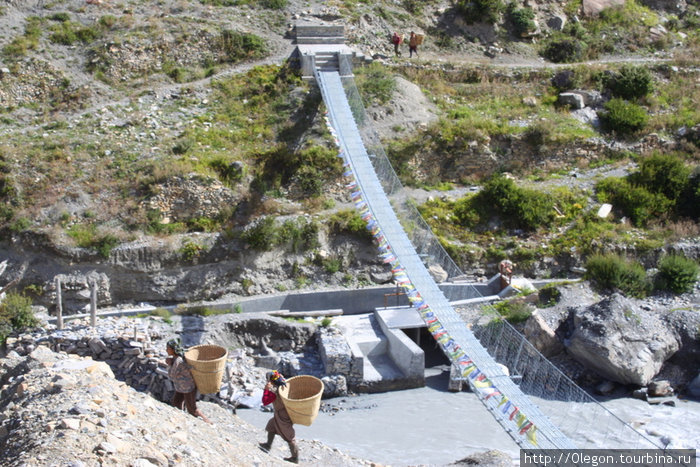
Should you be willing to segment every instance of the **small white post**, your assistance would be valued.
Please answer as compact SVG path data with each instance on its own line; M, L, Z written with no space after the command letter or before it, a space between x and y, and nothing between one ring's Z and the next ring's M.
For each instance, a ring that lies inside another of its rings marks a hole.
M57 313L57 328L62 331L63 327L63 319L62 312L63 314L62 303L62 292L61 288L62 286L60 277L56 277L56 281Z
M91 327L95 328L96 324L96 319L97 297L97 285L95 280L90 281L91 295L91 304L90 309Z

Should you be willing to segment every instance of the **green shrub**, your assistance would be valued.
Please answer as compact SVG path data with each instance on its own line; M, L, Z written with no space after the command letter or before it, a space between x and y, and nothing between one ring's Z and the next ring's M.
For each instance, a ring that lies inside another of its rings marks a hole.
M318 236L319 227L317 223L312 220L307 221L302 218L286 220L278 230L275 244L287 244L290 250L295 253L312 249L318 247L319 243Z
M669 209L673 206L673 202L661 194L652 193L642 186L636 186L629 183L626 179L611 177L603 180L597 183L595 189L600 200L611 204L628 216L633 224L640 227L646 225L648 221L664 216L668 215Z
M272 9L284 9L287 5L288 4L288 0L260 0L260 5L265 8Z
M671 254L663 257L660 262L658 267L659 271L658 276L657 288L663 290L669 290L677 294L692 292L694 286L698 279L698 275L700 268L697 262L682 255Z
M99 255L106 259L110 256L112 249L119 244L119 239L115 236L111 234L106 234L98 238L94 246L96 249Z
M361 217L357 211L353 209L347 209L345 210L340 210L332 214L328 221L328 225L330 232L338 234L343 232L352 234L361 237L366 238L370 235L366 227L366 222Z
M548 284L541 288L538 293L538 306L541 308L546 308L551 307L555 305L560 301L562 296L561 292L557 286L552 284Z
M12 292L8 292L3 300L0 304L0 345L4 345L7 337L13 332L36 326L38 325L38 321L34 315L31 306L31 300L26 296Z
M501 0L458 0L456 5L458 10L463 16L467 23L482 22L490 24L495 24L499 20L501 15L506 9L505 3Z
M111 15L104 15L99 18L98 23L100 26L106 29L111 29L116 24L118 20L115 16Z
M333 274L339 271L342 265L342 260L339 258L326 258L321 260L321 264L325 271L329 274Z
M193 261L198 258L203 250L202 246L188 239L184 243L179 250L180 253L185 260L189 261Z
M277 231L275 225L275 219L272 217L265 217L244 232L241 239L251 247L260 251L269 251L277 243Z
M3 47L3 54L10 58L17 58L26 54L28 50L33 50L37 48L39 44L39 40L42 32L41 27L43 19L32 15L32 17L27 18L23 35L19 36L15 38Z
M506 301L495 302L492 306L498 312L498 314L512 324L517 324L526 321L532 314L532 308L526 303L520 300L510 300Z
M386 104L391 98L396 88L396 81L390 69L382 65L377 62L373 62L370 66L358 73L357 78L357 82L358 88L363 98L365 106L370 106L374 104Z
M687 216L696 222L700 220L700 166L696 166L688 181L677 205L678 213L683 216Z
M505 224L512 227L533 230L550 225L555 218L554 203L550 196L544 193L518 187L513 180L509 179L498 173L486 182L481 192L477 196L484 206L495 210L500 213Z
M536 25L534 21L535 15L533 9L528 7L520 8L519 9L516 3L510 3L508 10L510 20L513 25L515 33L518 37L524 37L536 29Z
M266 45L264 40L260 37L250 33L240 33L235 31L223 30L219 36L218 45L223 54L224 58L222 62L236 63L242 60L249 59L260 58L264 56L266 52Z
M299 185L304 194L313 197L321 196L324 185L324 181L319 170L314 167L308 166L302 166L297 172L296 176L299 182Z
M690 178L691 171L685 164L681 158L674 154L669 154L653 153L652 155L641 160L639 166L639 170L629 175L628 179L631 184L645 187L649 192L662 194L672 201L676 201L685 190Z
M594 282L599 287L604 290L617 289L626 295L638 298L642 298L646 296L650 289L650 284L646 276L646 272L641 264L635 261L626 259L618 255L612 254L595 254L586 261L586 278Z
M604 83L614 96L629 100L646 96L653 91L653 77L648 68L641 66L624 65L619 72L609 77Z
M320 325L323 327L329 327L332 323L332 318L330 317L324 317L321 321Z
M70 14L66 12L58 12L49 16L49 19L53 21L64 22L66 22L70 20Z
M604 105L604 111L599 111L598 114L605 127L608 131L617 133L621 135L629 135L640 131L646 127L649 118L645 109L639 105L617 98L613 98Z
M235 162L231 162L223 156L220 156L209 161L208 164L218 175L220 180L229 186L232 186L241 181L244 175L243 165Z
M587 45L583 42L575 38L558 35L554 35L551 39L546 40L540 51L540 55L549 60L555 63L571 63L581 61L584 57L586 51Z
M71 45L76 42L89 43L95 40L101 34L97 29L90 27L85 27L77 23L66 21L55 25L50 28L52 32L49 37L49 41L64 45Z

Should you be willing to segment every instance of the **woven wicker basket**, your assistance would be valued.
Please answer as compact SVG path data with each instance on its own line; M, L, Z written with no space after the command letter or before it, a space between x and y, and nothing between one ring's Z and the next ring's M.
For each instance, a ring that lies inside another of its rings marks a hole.
M287 385L280 388L278 392L293 423L310 426L317 417L324 388L323 382L319 379L309 375L301 375L287 379Z
M227 350L223 347L215 345L198 345L188 349L185 353L185 359L191 368L191 372L198 390L202 394L211 394L219 392L227 358Z

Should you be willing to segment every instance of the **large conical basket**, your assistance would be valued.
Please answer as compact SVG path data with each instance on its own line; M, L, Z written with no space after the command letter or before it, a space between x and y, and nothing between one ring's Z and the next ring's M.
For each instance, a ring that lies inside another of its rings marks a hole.
M189 348L185 353L185 359L189 366L197 388L200 394L213 394L219 392L226 364L227 356L227 350L223 347L215 345L199 345Z
M310 426L317 417L324 388L323 382L318 378L308 375L301 375L287 379L287 385L279 388L278 394L281 398L283 402L291 420L295 424Z

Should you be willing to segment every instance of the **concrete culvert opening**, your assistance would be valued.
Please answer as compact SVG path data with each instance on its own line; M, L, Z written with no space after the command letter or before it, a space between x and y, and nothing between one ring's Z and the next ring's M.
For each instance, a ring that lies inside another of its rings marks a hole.
M401 329L405 334L424 351L426 384L428 383L427 379L445 372L449 377L450 362L426 327L418 327L420 328Z

